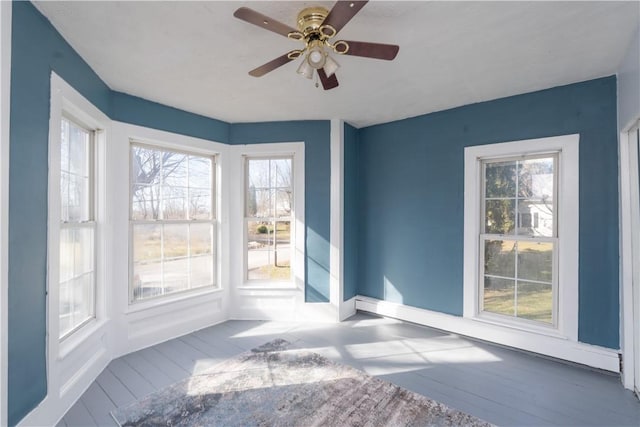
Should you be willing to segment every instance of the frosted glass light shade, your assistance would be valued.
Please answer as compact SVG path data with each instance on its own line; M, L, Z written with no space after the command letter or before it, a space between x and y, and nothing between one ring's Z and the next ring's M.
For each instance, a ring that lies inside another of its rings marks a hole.
M321 47L315 47L310 50L307 56L307 60L312 67L316 69L322 68L325 64L326 59L326 55L324 51Z
M337 70L340 66L335 60L328 55L327 55L325 60L325 64L323 68L326 75L328 77L332 76Z
M302 75L308 79L312 79L313 75L314 68L308 62L306 56L302 61L300 65L297 70L297 73Z

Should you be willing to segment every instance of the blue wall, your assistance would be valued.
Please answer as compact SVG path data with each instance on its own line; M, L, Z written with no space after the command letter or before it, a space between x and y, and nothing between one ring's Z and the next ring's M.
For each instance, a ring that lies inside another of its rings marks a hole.
M344 289L343 298L345 301L357 295L358 271L358 236L359 230L358 199L359 195L358 184L358 130L348 124L344 124L344 156L343 160L344 168L344 193L343 197L344 209L343 240L343 250L344 254L343 261L343 285Z
M8 420L10 425L15 425L47 395L46 370L46 289L48 154L50 75L53 70L103 112L112 118L120 121L227 143L229 128L227 123L193 114L113 91L107 86L66 42L45 17L38 12L30 2L14 2L12 6L12 44L10 142L9 234L8 387Z
M111 97L112 119L136 125L214 141L222 143L227 143L229 139L229 124L218 120L198 115L119 92L113 91Z
M63 39L44 17L28 2L13 2L10 139L9 243L8 378L8 421L13 426L46 395L46 311L45 302L47 237L48 134L49 124L50 71L55 71L105 113L109 112L109 89Z
M618 174L616 116L616 81L614 76L590 81L468 106L361 129L359 133L359 179L360 201L358 210L360 222L358 273L359 294L456 315L463 315L463 213L464 147L485 144L576 133L580 133L579 341L619 349L618 224Z
M330 208L330 121L293 121L287 122L253 123L231 124L229 144L247 144L281 142L305 142L305 195L306 255L305 266L306 272L305 301L310 302L329 302Z

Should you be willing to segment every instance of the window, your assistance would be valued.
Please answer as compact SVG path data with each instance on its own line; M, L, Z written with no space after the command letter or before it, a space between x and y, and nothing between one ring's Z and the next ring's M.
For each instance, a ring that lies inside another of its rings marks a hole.
M479 321L488 340L495 331L489 324L509 327L547 335L577 340L578 323L579 175L579 135L553 137L476 146L465 147L464 239L464 316Z
M215 187L215 158L211 156L177 151L134 143L130 149L131 173L131 194L130 214L132 255L130 301L134 302L190 290L216 286L215 255L216 242Z
M63 339L95 316L96 275L95 266L95 256L96 224L94 214L95 209L94 150L95 132L81 125L72 119L62 116L60 134L60 190L59 271L59 335Z
M288 282L292 280L292 224L294 200L293 179L293 156L286 157L245 157L245 210L246 262L245 281Z
M482 230L480 236L480 301L481 312L495 314L555 325L557 294L556 264L558 239L555 216L557 157L557 153L525 156L512 159L482 160L483 179L482 210Z

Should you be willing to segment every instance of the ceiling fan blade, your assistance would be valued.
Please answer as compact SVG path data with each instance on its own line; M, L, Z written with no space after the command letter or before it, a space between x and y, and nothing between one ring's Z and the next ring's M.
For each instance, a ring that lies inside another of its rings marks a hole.
M250 71L249 74L254 77L260 77L293 60L293 59L289 57L290 52L285 54Z
M339 84L336 76L335 73L328 77L327 76L325 72L321 67L317 71L321 82L323 87L325 90L329 90L339 86Z
M346 55L358 56L378 59L389 60L393 60L396 56L399 50L399 45L394 45L377 43L354 41L344 41L350 46L345 54Z
M322 25L330 25L336 30L336 34L351 20L368 1L337 1L325 19Z
M237 18L265 29L282 35L286 37L291 32L297 31L295 29L289 26L249 8L241 7L234 12L234 16Z

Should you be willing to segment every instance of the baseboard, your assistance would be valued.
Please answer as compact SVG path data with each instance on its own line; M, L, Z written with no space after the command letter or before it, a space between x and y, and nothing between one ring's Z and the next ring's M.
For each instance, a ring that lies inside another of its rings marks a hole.
M339 311L339 321L343 321L356 314L356 297L344 301L340 304Z
M612 372L619 373L619 360L618 351L598 346L572 341L562 338L541 335L508 327L480 322L470 319L385 301L358 295L356 299L356 309L372 313L415 323L474 338L565 360Z

